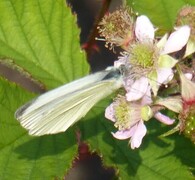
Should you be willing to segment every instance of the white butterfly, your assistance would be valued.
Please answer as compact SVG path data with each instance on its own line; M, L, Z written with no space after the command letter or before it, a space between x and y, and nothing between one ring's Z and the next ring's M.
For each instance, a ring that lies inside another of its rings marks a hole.
M118 89L122 86L122 75L120 70L114 67L110 67L105 70L95 73L69 83L47 92L24 105L17 110L15 114L16 118L24 128L28 130L31 135L39 136L47 134L54 134L65 131L72 125L87 114L88 111L99 101L112 93Z

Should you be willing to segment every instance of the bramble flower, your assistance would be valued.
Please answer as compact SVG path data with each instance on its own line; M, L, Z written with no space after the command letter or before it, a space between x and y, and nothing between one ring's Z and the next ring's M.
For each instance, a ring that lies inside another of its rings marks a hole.
M127 101L125 97L123 96L118 96L112 104L106 108L105 115L105 117L113 122L115 127L118 128L118 131L112 134L114 137L121 140L130 138L130 144L132 149L138 148L141 145L143 137L146 135L146 131L147 131L145 124L144 126L144 121L148 121L153 115L156 119L165 124L170 125L174 123L174 120L162 114L151 107L150 105L152 102L150 89L148 88L146 95L141 98L140 100L136 101L130 101L132 102Z
M141 145L142 140L146 133L146 128L143 122L143 119L142 114L147 119L151 117L151 110L147 104L151 102L150 101L149 99L144 99L141 101L132 102L128 102L124 96L118 96L112 104L106 108L105 115L106 118L114 122L114 126L119 130L111 135L115 136L114 137L121 140L130 138L130 142L131 146L132 149L137 148ZM147 113L148 117L146 115Z
M152 87L151 88L155 96L157 95L157 92L161 84L165 84L169 82L173 77L173 73L172 69L178 61L167 54L181 50L183 46L184 47L188 40L190 32L190 27L186 26L181 27L174 32L167 38L166 34L157 44L154 40L154 36L155 30L151 22L147 17L142 15L137 18L135 26L135 33L137 41L131 44L127 52L129 54L123 59L125 67L127 68L127 72L124 78L124 86L127 92L126 97L128 101L132 101L140 99L146 92L148 87ZM142 93L138 93L135 89L140 91ZM132 80L134 81L132 85Z

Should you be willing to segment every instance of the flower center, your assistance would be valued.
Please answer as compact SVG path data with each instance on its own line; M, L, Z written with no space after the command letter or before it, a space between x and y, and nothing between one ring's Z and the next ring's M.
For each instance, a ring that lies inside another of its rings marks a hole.
M113 45L120 46L128 46L131 41L133 41L134 36L133 31L133 27L134 21L131 10L126 8L122 8L117 10L116 11L105 16L99 24L98 28L97 26L100 36L100 37L104 37L107 43L106 46L107 48L109 44L110 42L110 48L111 50Z
M153 67L155 63L155 51L152 44L150 43L138 43L136 44L132 47L132 49L130 59L130 63L133 65L138 66L145 69Z
M131 119L130 114L130 107L129 103L124 99L126 98L121 97L119 98L118 98L114 107L115 113L116 122L115 123L115 127L119 129L120 130L124 130L129 128L130 120Z

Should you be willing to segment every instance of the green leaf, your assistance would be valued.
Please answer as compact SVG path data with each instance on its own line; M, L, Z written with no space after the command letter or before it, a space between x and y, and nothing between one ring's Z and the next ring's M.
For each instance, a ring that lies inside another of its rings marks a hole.
M14 117L14 111L18 108L22 101L31 99L33 95L28 93L24 90L20 88L13 84L11 84L4 80L0 79L0 108L1 112L0 117L0 179L6 180L15 179L25 180L28 179L50 179L56 177L62 177L67 170L71 167L71 163L74 157L77 152L77 148L75 138L75 134L73 129L71 129L65 133L60 134L51 136L35 137L29 136L26 131L19 124Z
M167 31L167 30L171 30L175 23L176 16L180 8L185 5L195 5L195 1L191 0L185 1L187 0L168 1L170 0L127 0L127 4L130 6L137 12L141 15L145 15L149 17L150 19L154 24L157 27Z
M16 64L32 75L33 78L38 80L45 84L48 89L52 88L69 81L75 78L79 78L88 72L87 62L85 60L85 54L81 51L79 41L79 31L76 25L76 17L72 15L71 11L62 0L30 0L26 1L20 0L0 0L0 7L1 10L0 15L0 57L10 59Z

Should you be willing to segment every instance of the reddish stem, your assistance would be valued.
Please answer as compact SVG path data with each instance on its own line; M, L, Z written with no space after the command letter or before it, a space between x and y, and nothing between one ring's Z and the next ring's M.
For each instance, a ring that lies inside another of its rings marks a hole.
M101 8L98 16L97 16L92 29L88 38L88 40L83 46L83 47L86 51L88 59L89 59L90 56L94 49L97 49L96 42L95 37L99 36L98 35L98 32L97 27L99 23L105 14L108 10L109 7L112 0L102 0L102 8ZM94 48L95 46L96 48Z

